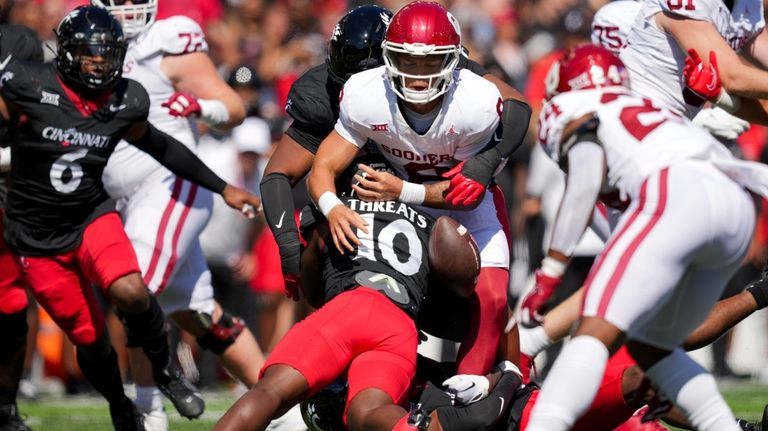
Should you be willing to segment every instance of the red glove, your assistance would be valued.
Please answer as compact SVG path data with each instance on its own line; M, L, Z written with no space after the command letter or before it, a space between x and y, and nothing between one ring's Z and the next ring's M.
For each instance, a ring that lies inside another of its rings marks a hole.
M297 302L299 302L301 298L301 291L299 279L299 276L294 274L283 274L283 276L286 292L286 296L292 299Z
M561 282L561 278L544 275L541 269L535 271L535 286L523 299L520 310L520 323L526 327L533 327L539 325L543 320L543 312L544 307Z
M485 186L474 180L463 175L461 171L464 165L463 161L447 172L443 174L443 178L450 179L450 183L445 198L446 202L454 206L470 206L476 204L479 199L485 192Z
M720 95L722 90L722 84L720 80L715 51L709 51L709 64L705 66L700 57L695 49L688 50L689 55L685 60L685 65L683 71L683 75L686 86L684 93L685 102L698 107L706 101L716 101Z
M169 115L176 117L180 117L199 116L201 112L201 108L195 96L187 92L176 92L171 95L167 101L161 104L161 106L169 109Z

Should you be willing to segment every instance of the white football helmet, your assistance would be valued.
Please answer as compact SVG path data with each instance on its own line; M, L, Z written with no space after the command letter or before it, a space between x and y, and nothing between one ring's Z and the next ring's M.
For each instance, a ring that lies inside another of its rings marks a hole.
M130 2L132 4L126 4L126 0L91 0L92 5L107 9L121 24L124 35L128 38L135 37L154 22L157 16L158 0L134 0Z

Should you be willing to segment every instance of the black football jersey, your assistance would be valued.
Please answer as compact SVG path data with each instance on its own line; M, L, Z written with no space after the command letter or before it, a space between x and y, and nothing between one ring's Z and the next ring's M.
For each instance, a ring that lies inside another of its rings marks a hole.
M340 197L343 203L361 215L367 221L369 234L358 230L357 234L361 243L355 253L340 254L335 247L331 238L326 238L322 252L323 274L326 302L343 292L361 285L377 288L383 292L414 319L427 292L429 273L429 266L427 254L430 232L434 221L432 217L417 210L410 205L394 201L382 202L365 202L349 197ZM323 215L315 211L308 219L306 210L302 215L302 226L313 223L315 219L323 219ZM370 273L386 275L397 283L376 283L377 278L385 281L386 277L371 277Z
M2 24L0 27L0 71L4 70L12 61L20 61L43 62L43 56L42 43L33 31L27 27L19 25L9 24ZM0 147L5 147L9 145L8 128L8 121L0 116ZM0 178L0 207L4 206L6 191L5 177Z
M14 107L14 111L22 114L21 119L12 129L12 187L8 194L5 221L5 239L15 253L30 256L55 254L70 250L79 245L84 227L92 220L115 208L104 190L101 180L103 170L116 145L130 126L147 118L149 107L149 98L144 88L134 80L122 79L100 100L96 108L90 110L78 95L62 83L53 65L22 62L13 62L0 75L0 92L5 100Z
M292 117L293 121L285 133L313 154L315 154L320 144L332 131L339 116L339 94L342 87L329 77L327 65L323 63L310 69L294 82L289 92L285 108L286 112ZM477 63L468 59L462 54L458 67L467 69L481 76L486 74L485 69Z

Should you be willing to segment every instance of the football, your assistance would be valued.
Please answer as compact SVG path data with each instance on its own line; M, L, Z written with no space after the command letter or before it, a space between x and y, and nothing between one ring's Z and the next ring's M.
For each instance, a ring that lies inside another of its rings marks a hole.
M458 295L466 297L472 294L480 271L480 254L478 246L466 228L455 220L446 216L441 216L436 220L431 231L428 250L428 256L431 274L433 282L437 282L439 286L448 288Z

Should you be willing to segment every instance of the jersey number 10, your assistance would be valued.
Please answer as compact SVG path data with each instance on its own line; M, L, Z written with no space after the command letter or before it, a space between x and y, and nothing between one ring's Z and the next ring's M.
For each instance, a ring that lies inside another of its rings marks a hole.
M422 262L422 248L420 239L414 227L408 220L400 219L391 222L382 228L374 238L376 230L374 224L375 214L369 213L359 214L368 223L368 234L358 229L357 234L360 241L356 258L361 258L377 262L375 251L377 247L381 255L392 268L407 276L416 274L420 269ZM407 243L408 251L407 259L404 263L397 254L394 245L395 237L399 234L404 235Z

